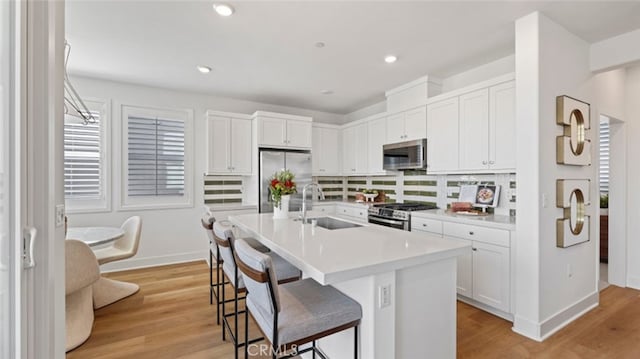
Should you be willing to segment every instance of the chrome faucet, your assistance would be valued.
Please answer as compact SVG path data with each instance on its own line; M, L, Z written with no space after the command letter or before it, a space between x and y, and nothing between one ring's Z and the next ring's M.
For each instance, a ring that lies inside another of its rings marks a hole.
M306 223L307 217L306 219L306 214L307 208L306 201L307 195L306 197L306 192L309 187L317 187L318 190L320 195L320 200L324 200L325 196L319 184L315 183L309 183L303 187L302 196L302 224Z

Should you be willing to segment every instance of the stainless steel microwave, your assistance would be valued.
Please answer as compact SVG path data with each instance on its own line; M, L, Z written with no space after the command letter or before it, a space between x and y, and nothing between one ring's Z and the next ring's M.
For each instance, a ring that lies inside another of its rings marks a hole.
M416 140L383 145L383 169L388 170L427 169L427 159L426 155L427 145L427 139Z

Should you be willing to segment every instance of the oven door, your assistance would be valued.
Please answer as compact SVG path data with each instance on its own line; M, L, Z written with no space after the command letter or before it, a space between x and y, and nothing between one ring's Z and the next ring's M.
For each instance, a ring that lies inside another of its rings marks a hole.
M399 220L380 217L379 216L369 215L368 220L369 223L381 225L398 229L405 230L409 231L409 221Z

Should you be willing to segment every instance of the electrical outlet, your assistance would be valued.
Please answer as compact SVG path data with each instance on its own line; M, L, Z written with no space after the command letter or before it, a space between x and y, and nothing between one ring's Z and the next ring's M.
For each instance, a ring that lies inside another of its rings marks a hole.
M385 307L387 307L391 305L391 285L385 285L379 287L379 308L381 309Z
M65 206L63 205L56 205L55 210L55 227L59 227L63 226L64 222L65 214Z

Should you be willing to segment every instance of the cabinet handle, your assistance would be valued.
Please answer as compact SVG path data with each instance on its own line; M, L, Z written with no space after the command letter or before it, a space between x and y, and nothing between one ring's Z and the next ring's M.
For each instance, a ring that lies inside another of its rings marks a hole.
M489 161L489 164L495 164L495 161Z
M475 232L471 231L470 230L469 235L474 235L474 233Z
M484 165L487 165L487 161L482 161L483 166Z
M422 224L423 227L427 227L427 224Z
M473 252L474 251L477 251L477 248L472 247Z

